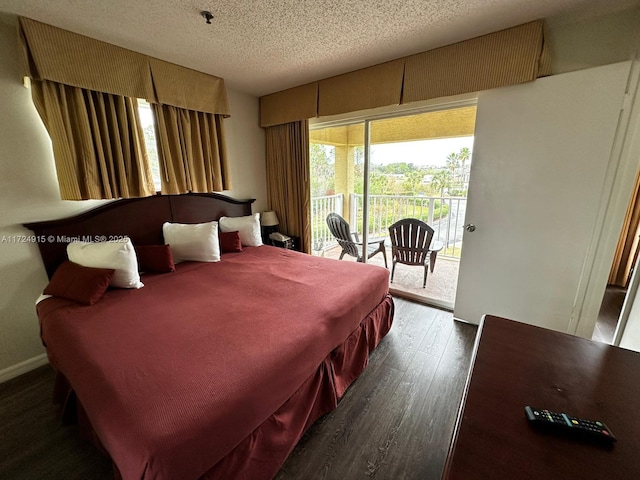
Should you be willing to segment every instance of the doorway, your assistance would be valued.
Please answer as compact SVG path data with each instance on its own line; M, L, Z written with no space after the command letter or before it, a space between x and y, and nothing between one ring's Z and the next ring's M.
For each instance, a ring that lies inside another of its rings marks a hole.
M398 264L391 287L392 293L443 308L453 309L462 243L462 237L474 135L476 108L474 103L459 107L407 115L370 119L352 123L312 126L310 134L312 254L338 259L342 251L328 229L326 218L330 212L336 212L344 218L361 240L365 233L369 241L384 240L389 268L393 268L388 226L403 218L418 218L434 228L434 240L442 243L433 272L428 273L427 282L423 289L423 268ZM384 266L384 256L375 255L367 262ZM356 261L351 257L345 256L345 260Z
M633 273L636 268L640 246L640 173L636 177L633 196L631 196L618 242L607 284L592 337L592 339L609 344L613 344L616 331L628 291L629 283Z

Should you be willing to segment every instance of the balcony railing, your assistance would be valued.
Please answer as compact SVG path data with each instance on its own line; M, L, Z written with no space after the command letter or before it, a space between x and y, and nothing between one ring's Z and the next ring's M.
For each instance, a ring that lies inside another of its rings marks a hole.
M370 195L368 231L369 238L384 238L388 236L388 226L403 218L417 218L424 221L435 230L434 239L442 241L445 246L439 255L459 258L461 249L467 198L463 197L438 197L387 195ZM317 197L311 199L313 243L315 251L324 250L337 244L326 226L326 216L331 212L342 214L343 199L341 194L331 196ZM354 229L363 224L362 195L358 194L350 194L350 211L347 220Z
M312 250L317 251L325 250L338 244L329 230L326 222L326 218L329 213L334 212L342 215L343 209L343 194L337 194L334 195L311 198L312 246Z
M369 238L383 238L388 236L388 227L402 218L416 218L425 222L434 229L434 239L443 242L444 247L439 255L459 258L461 249L467 201L467 197L439 197L388 195L370 195L368 232ZM351 194L351 207L350 218L355 219L355 224L362 225L362 206L363 196L359 194Z

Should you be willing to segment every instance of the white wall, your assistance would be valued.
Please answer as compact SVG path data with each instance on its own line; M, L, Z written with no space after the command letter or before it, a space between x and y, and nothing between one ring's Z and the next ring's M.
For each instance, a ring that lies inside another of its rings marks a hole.
M47 361L39 337L39 328L34 305L35 300L47 283L47 279L36 244L13 241L14 236L31 234L21 223L65 217L99 205L100 201L73 202L60 200L50 141L47 133L32 103L30 91L22 85L17 56L17 33L14 26L0 22L0 382ZM256 198L254 213L266 209L266 196L264 132L258 125L258 98L231 91L229 95L232 117L225 121L231 172L232 190L224 193L239 198Z
M638 50L638 43L640 39L640 6L596 17L590 17L589 6L584 19L578 14L550 19L545 22L545 41L549 49L552 61L552 71L554 75L562 73L631 60Z
M255 198L257 202L253 203L253 212L260 212L266 210L267 206L266 166L265 151L265 137L264 130L259 125L259 98L245 94L228 90L231 113L231 117L224 122L231 173L231 190L223 193L238 199Z

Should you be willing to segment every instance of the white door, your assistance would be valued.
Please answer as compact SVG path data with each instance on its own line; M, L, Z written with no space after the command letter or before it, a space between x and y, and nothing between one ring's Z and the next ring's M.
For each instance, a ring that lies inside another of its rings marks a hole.
M568 331L573 308L578 300L580 283L584 276L583 267L587 264L599 208L606 195L603 188L631 62L626 62L543 78L531 83L488 91L479 95L466 222L475 225L475 232L465 231L454 313L455 318L478 324L483 314L492 314L561 331Z

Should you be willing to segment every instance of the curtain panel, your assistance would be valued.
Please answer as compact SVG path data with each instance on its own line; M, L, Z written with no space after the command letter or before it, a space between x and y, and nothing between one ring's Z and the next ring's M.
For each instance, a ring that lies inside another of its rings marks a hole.
M271 210L276 211L282 227L285 232L291 235L300 237L302 252L311 253L310 193L309 166L309 132L308 119L266 128L266 156L268 201Z
M193 70L33 20L21 16L19 31L24 72L32 79L34 100L52 139L62 199L125 198L155 194L145 146L137 111L137 98L144 98L154 105L159 152L162 169L162 192L167 193L206 192L219 191L230 188L222 119L230 114L224 79Z
M121 96L98 92L50 81L33 81L32 88L34 102L51 138L61 196L64 200L109 199L149 196L155 193L142 131L140 124L136 100Z
M158 154L161 172L161 189L163 194L179 194L191 192L204 193L231 189L222 115L218 115L179 108L168 105L153 104L152 106L156 121L156 135L159 148Z

